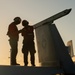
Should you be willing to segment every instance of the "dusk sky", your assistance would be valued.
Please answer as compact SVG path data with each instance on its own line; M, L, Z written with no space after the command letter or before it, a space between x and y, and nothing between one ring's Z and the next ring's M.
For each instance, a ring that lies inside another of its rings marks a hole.
M72 8L72 11L67 15L59 19L54 22L56 25L65 44L66 45L68 44L66 43L70 40L74 41L73 42L74 53L75 55L75 0L0 0L0 65L7 65L11 62L10 61L8 57L10 57L10 48L8 40L9 39L7 35L6 36L9 24L13 21L14 17L18 16L21 17L22 20L25 19L29 21L31 26L32 25L33 25L47 18L60 12L66 9L68 9ZM19 43L18 50L17 61L21 64L23 64L23 56L21 51L22 47L22 41L23 39L21 35L20 34ZM38 56L36 52L36 64L38 64ZM21 23L18 27L18 29L21 29L22 27Z

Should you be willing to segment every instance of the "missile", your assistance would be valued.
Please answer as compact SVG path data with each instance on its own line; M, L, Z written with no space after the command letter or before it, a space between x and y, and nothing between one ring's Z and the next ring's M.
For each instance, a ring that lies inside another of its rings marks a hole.
M64 16L68 15L71 11L73 9L67 9L54 15L40 22L35 24L35 25L32 26L35 28L36 28L47 23L52 23L56 20Z

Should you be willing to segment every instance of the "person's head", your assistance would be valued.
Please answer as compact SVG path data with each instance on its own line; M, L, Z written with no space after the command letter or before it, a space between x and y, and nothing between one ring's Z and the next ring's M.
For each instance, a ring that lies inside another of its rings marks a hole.
M29 24L30 23L26 20L23 20L22 22L22 26L28 26Z
M15 16L14 21L16 24L20 24L21 22L21 18L20 17L16 17Z

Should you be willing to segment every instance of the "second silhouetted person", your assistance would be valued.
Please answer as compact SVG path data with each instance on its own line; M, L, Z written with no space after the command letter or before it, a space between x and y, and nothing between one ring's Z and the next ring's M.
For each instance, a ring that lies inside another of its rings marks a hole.
M24 56L24 65L27 66L28 64L28 54L30 51L30 58L32 66L35 66L35 55L34 55L36 51L35 49L34 38L34 34L33 30L34 30L33 26L30 26L28 21L27 20L23 20L22 23L22 25L25 27L21 30L23 31L21 32L24 39L23 38L23 43L22 52Z

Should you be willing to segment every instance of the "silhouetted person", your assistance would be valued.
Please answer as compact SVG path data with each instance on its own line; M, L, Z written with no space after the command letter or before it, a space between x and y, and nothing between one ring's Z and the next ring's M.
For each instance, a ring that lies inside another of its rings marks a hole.
M28 64L28 54L30 51L30 58L32 66L35 66L35 56L34 55L36 51L35 51L34 38L33 26L29 26L29 22L27 20L23 20L22 23L22 24L24 27L22 30L22 35L24 39L23 38L23 43L22 52L24 55L24 65L27 66Z
M10 39L9 38L9 43L11 47L11 58L10 56L11 60L10 58L11 65L21 65L16 62L16 58L18 51L18 44L19 36L19 32L17 26L19 23L20 25L21 19L20 17L15 17L13 22L9 25L7 35L8 35Z

